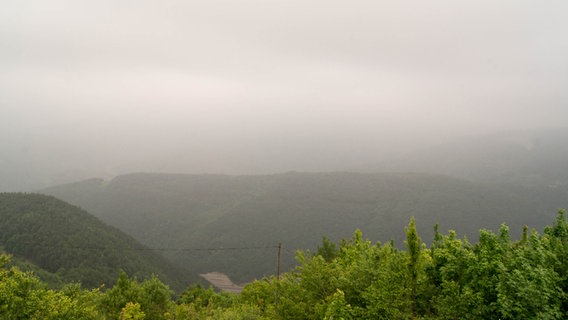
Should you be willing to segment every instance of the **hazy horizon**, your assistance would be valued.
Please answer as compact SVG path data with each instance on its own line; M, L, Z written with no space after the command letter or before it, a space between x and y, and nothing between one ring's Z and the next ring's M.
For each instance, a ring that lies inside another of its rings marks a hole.
M0 191L26 190L91 177L107 177L133 171L248 174L290 171L330 171L372 163L418 149L474 135L565 126L568 118L568 41L563 32L568 29L567 2L504 1L460 3L450 0L411 3L368 1L348 3L337 1L120 1L3 1L0 21Z

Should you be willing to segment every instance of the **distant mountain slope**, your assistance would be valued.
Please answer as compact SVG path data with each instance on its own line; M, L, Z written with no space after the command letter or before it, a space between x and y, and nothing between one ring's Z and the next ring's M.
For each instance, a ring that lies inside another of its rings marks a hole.
M545 130L507 132L463 139L435 147L425 149L385 162L350 169L361 172L419 172L449 175L475 181L479 181L528 185L549 185L568 184L568 129L549 129Z
M115 282L121 268L130 274L145 277L155 274L178 290L188 285L186 278L178 269L164 258L145 247L131 237L118 230L103 223L98 219L81 209L50 196L35 194L13 193L0 193L0 246L7 252L18 258L35 265L61 278L64 282L79 281L86 287L97 287L102 284L109 286Z
M150 247L185 248L189 250L164 252L175 262L190 269L192 273L224 272L238 281L274 273L276 268L276 246L279 241L284 245L282 270L293 265L293 252L295 248L316 248L324 234L334 240L351 236L357 227L373 240L386 241L393 239L402 246L403 229L411 216L415 216L423 239L431 239L434 223L440 223L440 230L454 229L475 239L479 228L496 228L504 221L511 226L513 235L524 224L541 228L554 217L557 207L562 202L543 204L541 195L531 195L530 190L506 188L437 175L415 174L300 173L278 174L280 175L249 176L135 174L120 176L109 182L92 180L50 188L43 191L85 208L105 221L123 230ZM566 190L560 188L554 199L568 199Z

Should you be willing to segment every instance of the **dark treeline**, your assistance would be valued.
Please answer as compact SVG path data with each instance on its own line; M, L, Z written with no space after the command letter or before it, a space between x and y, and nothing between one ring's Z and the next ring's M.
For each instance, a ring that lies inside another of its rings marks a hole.
M525 227L519 240L512 241L509 229L503 224L497 233L485 230L479 231L479 241L474 244L450 231L446 235L436 231L431 245L428 249L417 233L414 218L406 228L406 250L397 249L392 242L382 244L365 240L361 232L357 230L352 238L336 244L325 238L316 252L302 251L297 252L298 267L279 278L271 277L256 281L246 286L241 294L218 293L198 286L189 287L175 300L170 288L155 277L140 281L122 272L113 288L106 289L84 290L77 284L66 285L62 290L49 289L31 273L20 271L17 267L6 268L7 257L3 255L0 272L0 313L7 319L463 319L568 319L568 224L564 211L560 211L555 222L541 234Z

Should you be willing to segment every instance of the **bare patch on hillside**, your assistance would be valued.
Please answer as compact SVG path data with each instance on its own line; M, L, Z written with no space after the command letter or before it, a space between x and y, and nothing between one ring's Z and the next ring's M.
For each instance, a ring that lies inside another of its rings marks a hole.
M211 272L209 273L199 275L204 278L214 286L219 289L223 291L231 292L235 293L239 293L242 291L243 287L233 283L228 276L222 273L216 272Z

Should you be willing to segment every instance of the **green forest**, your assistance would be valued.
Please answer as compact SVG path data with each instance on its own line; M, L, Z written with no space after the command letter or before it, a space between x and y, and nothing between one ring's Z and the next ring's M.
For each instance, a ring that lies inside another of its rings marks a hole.
M83 289L79 283L70 283L59 289L51 289L33 273L8 265L10 257L2 254L0 274L0 312L4 319L564 319L568 318L568 223L564 209L560 210L555 221L541 233L526 227L519 231L518 240L514 240L507 225L503 225L495 232L483 229L479 231L479 241L473 243L453 232L441 233L436 225L431 245L427 247L417 232L415 220L411 218L405 230L405 249L400 249L391 242L382 243L366 240L360 230L355 231L352 237L336 243L325 238L314 252L300 250L296 253L297 267L277 278L273 276L249 283L240 294L223 293L196 285L190 286L178 296L156 276L140 279L121 271L114 286L107 288Z
M159 254L117 229L107 225L87 212L51 196L21 193L0 193L0 249L14 255L10 265L17 265L20 269L34 271L52 287L57 287L66 282L79 282L87 288L96 288L103 284L109 285L115 282L121 269L132 275L147 277L156 274L176 290L183 290L185 285L196 278L189 277L181 270Z

